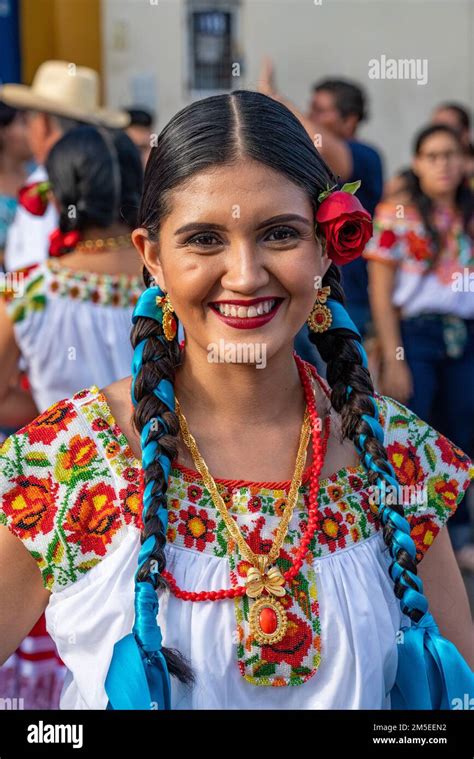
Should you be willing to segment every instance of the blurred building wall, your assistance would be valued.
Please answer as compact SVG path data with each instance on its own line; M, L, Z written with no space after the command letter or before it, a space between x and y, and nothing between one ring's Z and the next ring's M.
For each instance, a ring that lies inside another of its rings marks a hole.
M274 59L279 89L302 108L306 107L311 86L318 78L330 75L352 77L364 86L370 98L371 120L359 135L382 148L388 174L408 161L413 133L426 122L434 105L443 100L458 100L471 107L474 102L473 46L474 34L474 1L463 0L321 0L320 4L312 0L241 0L236 45L243 62L241 76L234 79L234 88L256 88L261 59L266 53ZM159 129L181 107L194 97L189 88L188 0L102 0L104 73L109 104L117 106L143 100L159 112ZM382 57L398 59L426 59L428 63L428 82L421 85L410 79L369 79L369 60ZM196 1L196 7L225 8L231 0Z

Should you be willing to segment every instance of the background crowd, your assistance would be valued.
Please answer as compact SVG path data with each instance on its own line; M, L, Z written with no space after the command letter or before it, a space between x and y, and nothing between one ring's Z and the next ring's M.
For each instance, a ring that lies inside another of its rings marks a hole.
M143 172L155 135L155 115L139 107L113 111L99 107L99 76L89 68L77 67L73 78L65 61L47 61L41 65L30 87L9 84L0 88L0 250L3 287L0 302L0 429L4 438L58 401L93 383L102 387L130 373L131 352L129 333L132 310L142 288L140 266L129 237L139 204ZM361 85L334 77L323 77L312 86L304 114L293 104L290 93L279 92L271 61L263 61L258 89L286 104L299 118L341 183L361 180L357 195L374 220L374 234L363 257L346 266L343 273L348 312L364 337L378 391L400 401L470 455L474 454L474 156L469 110L460 102L435 102L424 123L414 128L411 165L401 167L395 176L385 176L379 148L359 140L359 128L369 117L369 105ZM24 697L27 708L56 708L64 672L41 619L19 649L0 670L0 693ZM467 582L474 573L474 537L469 492L448 524L456 555ZM295 349L324 375L324 366L303 329L295 340Z

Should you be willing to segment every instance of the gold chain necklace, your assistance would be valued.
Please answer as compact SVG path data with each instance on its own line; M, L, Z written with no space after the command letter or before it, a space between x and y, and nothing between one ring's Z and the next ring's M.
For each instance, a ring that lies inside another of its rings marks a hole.
M309 412L306 407L302 426L295 468L283 514L270 550L267 554L255 554L247 543L234 519L230 515L204 460L199 452L196 441L190 431L185 417L176 398L176 408L183 440L190 451L196 468L199 472L215 506L221 516L230 535L236 543L242 556L252 565L247 572L246 583L246 595L252 599L258 599L252 606L249 616L250 629L257 642L268 644L279 642L285 635L288 623L284 606L271 596L283 597L286 593L283 575L275 563L280 553L297 501L306 459L311 429Z

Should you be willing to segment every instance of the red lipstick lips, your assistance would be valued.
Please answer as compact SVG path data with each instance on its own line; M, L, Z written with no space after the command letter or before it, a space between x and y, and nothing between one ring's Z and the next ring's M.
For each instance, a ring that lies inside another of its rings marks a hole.
M257 329L272 320L284 299L269 296L252 299L235 299L208 303L212 311L226 324L237 329ZM263 302L267 302L274 299L275 303L269 312L253 317L247 317L227 316L221 313L218 308L218 304L224 304L249 307Z

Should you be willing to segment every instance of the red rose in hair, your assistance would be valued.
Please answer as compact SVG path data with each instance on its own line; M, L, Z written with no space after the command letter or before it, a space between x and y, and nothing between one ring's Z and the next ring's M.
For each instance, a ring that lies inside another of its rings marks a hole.
M335 264L340 266L350 262L361 255L373 232L371 217L354 194L360 185L360 181L349 184L345 184L341 190L333 192L329 189L319 195L320 205L316 214L316 220L326 239L328 255Z
M30 213L37 216L43 216L48 205L48 199L47 194L51 184L47 181L28 184L21 188L18 193L18 200L20 205Z

